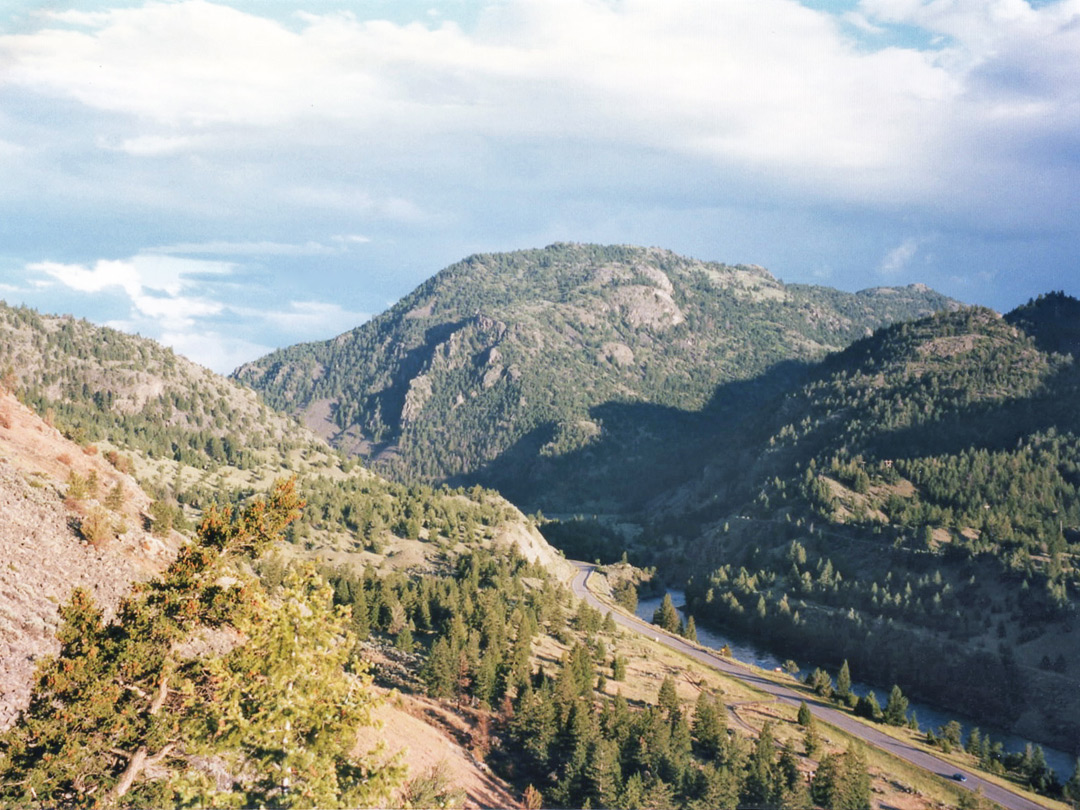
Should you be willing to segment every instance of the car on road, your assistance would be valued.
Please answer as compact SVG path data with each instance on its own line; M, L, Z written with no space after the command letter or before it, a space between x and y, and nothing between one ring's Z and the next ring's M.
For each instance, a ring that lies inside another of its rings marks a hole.
M960 773L955 773L952 775L952 779L959 782L966 782L967 778L964 774Z

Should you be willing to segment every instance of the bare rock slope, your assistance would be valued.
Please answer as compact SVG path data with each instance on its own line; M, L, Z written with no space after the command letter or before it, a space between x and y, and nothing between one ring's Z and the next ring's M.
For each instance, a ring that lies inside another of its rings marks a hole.
M67 439L8 394L0 397L0 731L10 726L28 701L36 661L59 650L55 635L60 621L59 611L75 587L87 588L108 614L114 611L132 582L155 575L172 557L176 544L162 542L144 530L141 514L151 502L135 481L95 453L91 455ZM85 480L96 476L101 497L119 484L125 494L123 507L108 511L108 538L96 548L84 539L78 526L94 510L104 510L93 497L74 501L66 498L68 476L73 472Z

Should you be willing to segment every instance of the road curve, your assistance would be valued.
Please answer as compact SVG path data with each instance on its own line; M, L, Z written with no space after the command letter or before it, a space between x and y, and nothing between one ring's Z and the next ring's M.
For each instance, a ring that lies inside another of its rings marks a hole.
M610 612L616 624L649 637L696 660L734 677L790 705L797 706L805 700L814 716L862 740L867 744L886 751L906 761L947 779L956 773L963 773L968 781L956 785L972 790L979 788L984 797L1010 810L1047 810L1045 806L979 777L976 773L963 769L911 745L883 733L822 702L813 700L758 674L747 666L704 649L619 610L599 600L587 587L587 581L595 566L587 563L571 561L578 570L571 583L573 593L603 612Z

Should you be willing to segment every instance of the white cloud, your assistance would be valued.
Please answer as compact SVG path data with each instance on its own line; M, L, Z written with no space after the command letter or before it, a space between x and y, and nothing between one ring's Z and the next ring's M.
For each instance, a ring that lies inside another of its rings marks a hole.
M292 301L288 310L255 313L261 318L271 323L274 327L291 335L302 335L306 337L316 333L326 336L339 334L360 325L371 318L370 313L351 312L337 304L317 301Z
M861 31L869 34L878 35L883 34L885 29L881 26L875 25L869 21L865 15L857 11L848 11L841 16L843 20Z
M47 275L67 287L80 292L97 293L112 287L117 287L133 298L142 292L142 284L139 273L131 262L101 260L92 268L80 265L46 262L34 263L27 266L28 271Z
M591 148L654 150L820 198L892 204L946 197L952 206L977 205L965 191L986 173L986 152L1025 140L1017 133L1074 131L1080 52L1077 0L1064 0L1036 9L1023 0L862 0L856 9L839 18L789 0L627 0L618 4L584 0L515 0L487 5L473 30L431 20L404 25L358 18L349 13L299 14L293 26L202 0L184 0L89 13L58 12L53 27L0 38L0 58L7 64L2 84L76 100L92 109L114 114L121 132L101 141L102 147L149 159L215 149L247 157L250 169L214 182L252 184L267 192L273 179L262 165L264 152L336 155L343 168L366 166L366 179L409 166L419 187L436 175L458 182L490 159L494 143L518 151L526 144L576 143L587 176ZM317 182L276 186L293 207L360 211L398 221L421 221L428 213L409 191L374 194L369 184L320 177ZM950 37L948 46L930 51L892 47L869 51L846 39L844 21L868 32L898 22ZM1024 103L985 89L995 69L1021 53L1047 87ZM1010 170L1024 175L1024 157Z
M100 142L103 148L121 151L133 156L146 157L171 155L179 152L188 151L201 140L188 136L142 135L137 137L125 138L118 146L113 146L105 142Z
M162 343L171 347L180 354L221 374L228 374L244 363L269 353L274 347L246 340L231 334L227 334L216 331L200 331L198 332L163 332L158 339Z
M296 244L269 241L247 242L209 241L196 243L179 243L161 246L150 249L152 253L189 255L200 254L246 256L312 256L338 253L343 249L340 245L330 246L314 241ZM335 241L344 238L334 237Z
M133 0L114 10L31 15L0 38L0 202L18 244L10 256L82 256L88 240L118 240L97 255L130 255L136 245L160 244L141 258L258 258L269 276L309 269L311 287L284 284L278 302L305 296L336 301L335 284L349 285L355 310L373 308L464 252L540 244L557 239L646 242L726 260L737 243L740 257L808 278L818 263L832 267L842 287L909 233L924 247L943 234L1077 239L1076 191L1080 176L1080 0L862 0L835 14L786 0L477 0L459 23L444 22L463 6L447 4L438 20L419 11L411 25L360 18L385 4L338 4L356 13L301 13L275 21L283 3ZM169 296L194 300L177 316L202 324L214 298L191 277L155 282L141 266L138 281L147 311ZM60 272L74 284L102 285L135 299L119 268L93 265ZM44 240L67 232L72 248L45 253ZM784 220L795 228L735 227L740 221ZM367 238L374 238L360 265L348 251ZM970 251L934 245L938 255L976 255ZM283 325L301 314L281 302ZM812 259L796 244L817 239ZM41 270L32 283L62 283Z
M113 291L123 293L130 303L130 321L146 334L155 335L164 330L186 330L194 328L198 319L220 314L224 309L223 304L192 292L198 285L200 277L225 275L232 272L234 266L220 262L190 260L165 256L139 255L127 260L99 260L92 266L51 262L40 262L27 265L27 271L43 275L73 291L90 294L96 294Z
M370 243L371 239L366 236L358 234L349 234L345 235L336 235L332 237L332 240L340 244L349 245Z
M126 260L99 260L91 265L38 262L26 266L42 285L61 286L89 297L103 294L124 295L130 307L126 316L107 321L114 328L147 336L220 373L228 373L241 364L268 352L274 347L259 340L258 336L272 334L286 342L327 338L356 327L370 318L370 313L350 311L338 303L313 300L290 301L285 308L263 308L221 300L226 292L235 295L232 285L219 283L239 268L230 263L152 254L141 254ZM338 239L345 244L364 242L364 237L345 234ZM221 331L222 318L228 318L230 333ZM244 243L223 243L245 250Z
M905 240L899 245L888 252L879 265L878 272L883 275L895 275L907 267L918 251L919 246L917 240L910 238Z
M324 242L313 240L301 243L290 243L265 240L261 241L239 241L213 240L202 242L177 243L149 248L145 252L153 254L247 256L318 256L343 254L354 246L369 243L371 238L358 234L334 234Z
M377 141L470 135L501 138L571 138L672 150L714 161L748 161L765 171L862 171L873 181L902 149L910 155L931 119L923 101L947 99L957 87L931 56L910 51L860 53L847 45L834 19L788 0L627 2L617 6L582 0L555 3L526 0L489 6L471 34L451 23L433 26L358 20L349 14L303 15L300 30L201 0L159 3L64 19L82 24L83 30L57 29L0 38L0 49L10 65L6 81L28 89L74 98L92 108L131 115L148 131L122 139L120 147L133 154L155 155L190 147L194 137L225 128L300 128L308 134L331 126Z

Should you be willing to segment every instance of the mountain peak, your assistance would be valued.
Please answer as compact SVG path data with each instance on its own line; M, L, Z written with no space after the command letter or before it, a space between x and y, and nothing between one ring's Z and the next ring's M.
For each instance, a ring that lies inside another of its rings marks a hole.
M270 403L327 427L330 441L368 457L376 467L403 478L493 485L508 491L542 492L564 457L612 442L617 418L603 409L641 406L694 414L710 404L719 386L754 378L780 363L812 361L879 326L951 307L954 302L929 290L902 289L891 295L855 295L819 287L783 284L762 267L705 262L655 247L556 243L545 248L474 255L443 269L382 315L331 341L280 350L237 371L237 378L260 389ZM654 441L648 429L629 442ZM789 372L781 372L772 383L754 383L763 392ZM519 470L528 468L534 480L524 481Z

